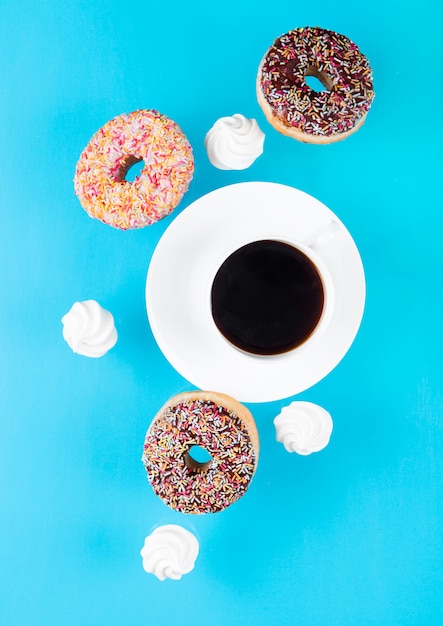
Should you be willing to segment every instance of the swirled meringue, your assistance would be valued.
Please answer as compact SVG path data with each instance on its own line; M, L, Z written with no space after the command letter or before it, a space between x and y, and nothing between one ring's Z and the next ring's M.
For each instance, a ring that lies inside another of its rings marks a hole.
M142 559L143 568L148 573L154 574L158 579L163 581L167 578L175 580L179 580L183 575L188 573L193 569L199 550L199 544L197 538L189 531L178 525L171 524L158 527L148 536L145 539L144 545L140 552Z
M242 170L247 168L262 154L265 135L259 127L255 119L249 119L239 113L232 116L218 119L206 135L204 143L210 162L220 170Z
M68 313L62 317L63 329L63 337L74 352L84 356L94 358L98 358L102 356L116 344L118 337L114 322L114 318L110 312L102 307L94 300L88 300L80 302L75 302Z
M274 424L276 428L276 439L284 445L285 449L289 452L295 452L301 455L307 455L325 448L329 442L333 427L331 415L321 406L309 402L295 401L282 409L281 413L274 419Z

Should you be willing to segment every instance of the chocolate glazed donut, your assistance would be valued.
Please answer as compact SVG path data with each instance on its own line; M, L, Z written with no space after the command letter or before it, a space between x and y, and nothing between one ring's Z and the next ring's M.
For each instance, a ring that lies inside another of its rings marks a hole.
M276 39L263 58L257 76L257 98L269 122L281 133L307 143L325 144L342 140L358 129L363 124L374 97L372 73L368 60L351 40L335 32L319 28L304 27L293 30ZM315 76L325 88L317 92L306 83L306 76Z
M246 493L256 469L259 450L258 434L254 419L247 408L231 397L220 393L200 391L182 393L170 399L156 414L146 434L142 459L155 494L161 498L165 504L180 512L197 514L218 512L226 508ZM210 456L209 460L202 462L195 459L192 452L194 446L204 448Z

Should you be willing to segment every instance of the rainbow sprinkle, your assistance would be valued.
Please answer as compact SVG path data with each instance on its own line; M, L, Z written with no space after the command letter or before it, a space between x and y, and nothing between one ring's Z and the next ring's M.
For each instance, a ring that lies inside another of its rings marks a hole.
M192 149L186 137L175 122L154 110L141 110L118 116L108 122L96 132L82 153L76 167L74 182L74 189L83 207L90 216L119 229L134 229L149 225L165 217L178 205L187 189L193 176L194 164ZM125 181L126 173L133 164L144 160L144 167L140 175L133 182Z
M170 507L181 512L197 514L218 512L224 509L244 495L255 472L257 461L257 455L244 423L237 414L211 401L198 399L181 402L175 406L169 406L157 417L149 429L145 441L142 459L147 471L149 480L156 494ZM187 461L187 453L193 445L204 447L213 458L205 468L190 467Z
M262 62L260 77L260 88L273 113L284 122L307 134L328 136L349 132L363 120L371 105L374 95L371 68L367 59L350 39L335 32L318 28L305 27L293 30L277 39L268 51ZM325 89L317 92L309 87L304 79L308 75L314 75L327 84Z

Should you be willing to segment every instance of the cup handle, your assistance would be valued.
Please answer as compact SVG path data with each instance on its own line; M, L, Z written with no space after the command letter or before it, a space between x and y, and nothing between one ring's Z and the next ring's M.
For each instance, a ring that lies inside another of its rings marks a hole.
M331 220L329 224L325 227L319 229L310 235L304 242L305 245L316 251L321 250L333 240L334 240L340 229L339 225L335 220Z

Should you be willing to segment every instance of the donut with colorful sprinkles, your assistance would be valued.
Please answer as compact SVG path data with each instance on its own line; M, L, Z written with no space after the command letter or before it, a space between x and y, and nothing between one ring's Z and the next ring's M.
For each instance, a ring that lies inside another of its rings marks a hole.
M108 122L95 133L82 153L76 167L74 179L74 188L82 206L90 216L118 229L126 230L145 227L167 216L180 202L188 188L194 173L194 162L192 148L184 133L174 121L154 110L138 110L131 113L119 115ZM132 181L126 180L127 173L134 163L144 161L140 174Z
M350 39L343 35L317 27L306 27L292 30L276 39L263 58L260 64L256 83L257 99L266 117L273 127L281 133L306 143L325 144L344 139L361 127L371 106L374 96L372 72L368 59ZM317 91L309 86L306 81L309 76L316 77L323 88Z
M243 496L248 488L256 469L259 452L259 439L254 419L247 408L231 397L220 393L200 391L182 393L170 399L156 414L146 434L142 459L146 469L149 481L155 493L168 506L183 513L197 514L214 513L223 510ZM207 459L203 460L196 459L195 448L206 451Z

